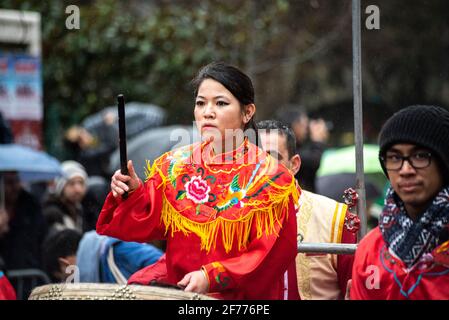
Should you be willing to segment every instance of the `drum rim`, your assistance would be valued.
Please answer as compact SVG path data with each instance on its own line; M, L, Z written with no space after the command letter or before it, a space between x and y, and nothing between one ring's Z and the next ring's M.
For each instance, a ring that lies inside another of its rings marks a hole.
M48 284L34 288L29 296L28 300L217 300L214 298L206 295L169 288L131 284L132 285L123 285L107 283L56 283L54 284ZM151 294L155 294L155 299L145 299L145 295L149 296ZM87 294L90 289L93 294Z

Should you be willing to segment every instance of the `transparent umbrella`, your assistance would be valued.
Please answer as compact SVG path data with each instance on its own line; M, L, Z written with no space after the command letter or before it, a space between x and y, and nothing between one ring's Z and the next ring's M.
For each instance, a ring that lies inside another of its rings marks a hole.
M145 169L147 159L151 162L164 153L178 147L190 144L200 140L196 128L189 126L174 125L172 126L161 127L145 131L128 141L127 146L127 153L128 159L133 161L133 164L137 174L141 179L145 178ZM120 168L120 156L118 148L110 157L109 169L111 174Z
M153 104L134 102L126 103L126 120L127 138L131 138L145 130L163 125L166 119L167 114L165 110L162 108ZM107 117L111 117L110 120L116 129L118 130L117 106L110 106L94 114L89 116L83 120L81 125L92 134L100 137L105 129L105 124ZM117 138L115 135L118 131L109 130L113 135L113 139Z

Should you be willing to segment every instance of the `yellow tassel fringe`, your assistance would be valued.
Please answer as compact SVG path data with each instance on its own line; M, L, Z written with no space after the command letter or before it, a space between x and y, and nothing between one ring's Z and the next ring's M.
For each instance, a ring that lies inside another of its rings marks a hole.
M166 231L166 235L170 230L170 235L173 236L175 232L182 232L186 235L192 232L201 239L201 250L210 251L212 247L215 249L220 234L223 245L226 252L230 252L236 239L239 252L247 247L250 236L252 224L256 223L257 237L259 239L265 234L267 236L274 234L278 236L276 225L282 227L281 220L284 216L288 218L289 201L291 195L295 204L298 202L300 194L296 186L294 176L291 182L288 186L281 186L268 179L265 181L270 184L269 199L265 201L254 199L245 204L245 207L251 207L247 213L240 218L231 220L219 216L212 221L201 223L190 220L175 209L166 198L165 193L163 197L163 205L161 215L161 221L165 225ZM166 184L168 180L155 163L151 167L149 161L147 164L147 180L157 172L163 180L159 187Z
M167 234L169 230L172 237L175 232L182 232L187 236L191 231L201 239L201 250L205 250L208 252L213 248L215 249L219 234L221 233L221 238L225 251L230 252L236 239L239 251L246 248L249 240L252 224L256 223L257 237L258 239L262 237L265 231L266 236L274 234L278 236L276 229L276 225L282 226L280 220L285 216L289 206L289 198L291 194L295 203L298 201L299 194L294 181L289 187L284 189L282 193L274 194L270 197L270 205L262 208L257 206L262 203L258 202L255 207L253 202L249 205L255 208L249 210L244 216L234 220L230 220L222 217L218 217L212 221L203 223L195 222L184 216L174 208L164 196L161 217L161 221L165 224Z

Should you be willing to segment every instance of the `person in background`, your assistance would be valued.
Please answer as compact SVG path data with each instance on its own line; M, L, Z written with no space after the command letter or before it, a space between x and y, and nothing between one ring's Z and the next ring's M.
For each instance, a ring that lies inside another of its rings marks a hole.
M54 228L49 234L43 244L43 262L44 270L48 275L53 283L72 282L78 281L92 283L111 283L126 284L128 277L133 273L140 269L150 265L158 260L163 252L149 244L144 244L120 241L120 240L98 235L94 230L81 235L78 231L71 229L55 230Z
M81 235L78 231L71 229L65 229L59 231L55 229L50 232L44 242L42 253L44 270L50 278L53 283L65 282L68 277L76 272L75 268L72 268L77 265L77 258L76 254Z
M64 136L64 144L67 154L66 159L72 159L82 164L89 176L100 176L105 178L109 177L109 159L111 154L117 147L118 129L115 123L116 114L112 112L106 112L103 116L103 120L98 127L95 128L95 132L91 132L80 126L73 126L68 129Z
M302 106L291 106L277 111L276 119L285 124L292 129L296 139L296 153L301 154L301 167L295 177L300 184L301 188L312 192L316 192L315 180L317 172L319 168L322 155L326 148L326 144L329 137L329 131L324 120L320 118L310 120L305 110Z
M9 232L9 216L6 210L5 209L0 207L0 239Z
M50 229L61 230L65 228L71 228L83 233L85 228L83 224L84 211L81 203L86 193L86 186L87 174L82 165L74 161L66 161L62 163L62 176L57 178L56 177L54 193L50 194L44 204L43 213L47 223Z
M4 260L6 270L16 269L41 268L41 246L47 231L47 227L38 201L29 193L22 186L17 172L3 172L3 176L5 196L5 206L3 210L0 207L1 224L3 236L0 237L0 255Z
M385 204L379 218L379 225L362 239L356 252L352 275L351 299L395 300L412 299L449 299L449 121L449 111L441 107L417 105L405 108L394 114L383 126L379 135L379 157L381 165L391 185L386 195Z
M331 199L305 190L301 190L301 195L297 204L297 233L299 242L316 243L348 243L353 244L357 243L358 217L349 212L347 205L335 201ZM298 253L296 260L297 285L299 290L300 298L304 300L329 300L344 299L348 282L351 277L353 256L349 255ZM300 155L296 153L295 144L295 136L290 128L278 121L272 120L265 120L257 123L262 146L264 150L288 168L295 175L302 165Z
M77 252L77 261L80 273L80 282L93 282L126 284L130 276L139 270L153 264L162 256L163 252L159 249L151 244L121 241L121 240L105 236L98 235L95 231L89 231L82 236Z
M84 212L83 227L84 232L95 230L96 223L103 204L109 191L109 185L107 180L100 176L89 176L87 180L86 185L87 190L85 195L81 203Z
M85 150L93 146L95 141L94 137L84 128L77 125L75 125L70 127L65 131L63 139L63 144L66 151L66 160L74 160L79 162L81 157L81 153Z
M7 121L3 116L2 112L0 112L0 144L8 144L13 143L14 138L9 124Z

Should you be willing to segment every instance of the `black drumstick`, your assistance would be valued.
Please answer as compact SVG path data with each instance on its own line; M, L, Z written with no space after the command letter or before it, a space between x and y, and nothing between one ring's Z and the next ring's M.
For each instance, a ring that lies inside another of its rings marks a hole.
M121 173L125 175L129 175L127 167L127 153L126 134L125 111L125 102L123 94L119 94L117 97L118 107L119 132L119 141L120 157ZM123 200L128 198L128 192L125 192L122 196Z

